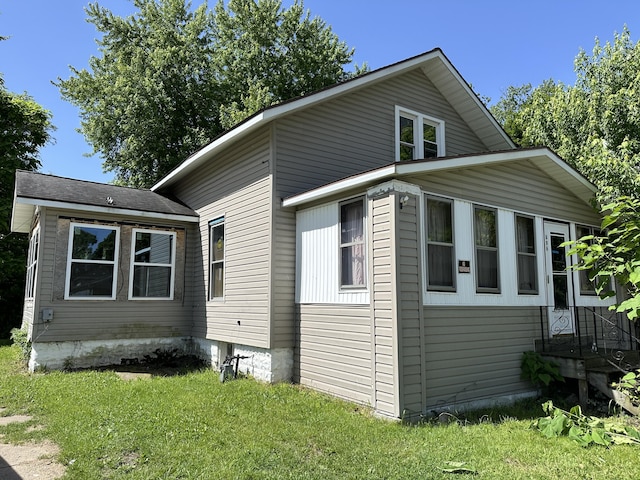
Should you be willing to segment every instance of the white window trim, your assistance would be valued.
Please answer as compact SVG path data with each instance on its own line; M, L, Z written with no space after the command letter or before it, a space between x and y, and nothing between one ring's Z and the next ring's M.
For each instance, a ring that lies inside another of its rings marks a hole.
M502 276L501 247L501 230L499 226L499 209L480 204L472 204L472 229L473 259L474 265L472 269L474 273L477 294L501 295L503 291L502 286ZM475 241L476 222L475 217L476 210L480 210L493 211L495 217L496 247L486 247L478 246ZM479 274L478 249L496 252L497 288L483 287L479 286Z
M40 257L40 228L38 225L32 232L29 242L28 256L27 260L25 294L25 299L33 299L35 296L38 265L38 261Z
M225 214L223 214L214 218L207 223L208 231L208 273L207 300L210 302L224 302L226 291L226 274L227 270L226 266L226 256L227 250L226 245L227 227L226 229L227 218ZM222 296L218 297L212 296L213 281L212 276L212 267L214 263L212 253L212 243L213 237L212 233L213 227L220 225L221 223L224 228L224 235L223 256L222 260L214 261L217 263L222 263L223 267L223 289Z
M64 296L65 300L88 300L93 301L116 300L117 278L120 248L120 227L115 225L95 224L75 222L70 222L65 283L65 291ZM110 297L104 296L70 296L69 292L72 262L98 264L106 264L113 265L114 273L113 272L112 294ZM82 260L72 259L74 228L78 226L82 227L95 228L109 230L115 230L116 234L115 242L114 261L90 260Z
M131 234L131 246L129 280L129 300L140 300L144 301L155 300L173 300L174 296L175 276L176 254L176 246L177 236L176 232L161 230L134 228ZM136 297L133 295L134 285L134 276L135 266L160 267L171 267L169 297ZM135 262L135 253L136 233L141 232L155 234L168 235L172 236L171 258L172 260L170 264L160 263Z
M541 283L540 272L538 266L539 255L538 242L538 237L539 235L536 223L536 217L533 215L523 214L518 212L514 212L514 229L515 235L514 235L516 259L516 278L518 282L516 290L518 295L536 296L540 293ZM534 258L536 281L536 289L529 291L520 291L519 284L519 276L518 261L520 255L525 255ZM517 221L518 217L529 219L532 221L534 238L534 253L532 254L518 251L518 226Z
M455 200L451 198L424 193L422 195L422 211L424 212L422 220L424 236L423 246L424 258L424 276L425 288L428 292L451 293L455 294L457 290L457 270L456 265L457 261L456 236ZM429 266L428 251L430 243L438 244L435 242L429 242L428 222L427 213L429 199L450 203L452 226L452 239L453 263L452 267L453 283L453 287L439 286L429 287Z
M425 123L436 128L437 157L442 157L446 155L445 140L445 123L443 120L433 117L405 108L399 106L395 106L395 157L396 161L400 161L400 116L414 120L414 143L415 147L414 154L414 160L419 159L424 159L424 142L422 125Z
M368 290L368 259L367 226L367 204L365 196L356 196L338 202L338 227L337 231L338 237L338 284L340 292L347 292ZM364 270L363 274L364 282L362 285L342 285L342 248L348 246L362 243L364 254ZM362 224L363 232L363 241L357 242L342 244L341 231L341 209L343 205L353 203L359 200L362 202L363 208Z

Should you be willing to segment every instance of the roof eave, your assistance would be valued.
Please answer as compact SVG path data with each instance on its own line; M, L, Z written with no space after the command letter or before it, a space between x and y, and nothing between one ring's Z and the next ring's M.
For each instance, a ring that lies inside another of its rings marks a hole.
M14 201L12 223L11 227L13 231L25 233L29 232L30 226L24 228L24 221L22 225L14 225L14 218L22 218L30 212L31 217L35 211L36 206L43 207L48 207L81 212L102 214L120 216L129 216L147 218L151 219L195 223L199 222L199 216L175 214L109 207L98 206L42 199L17 196Z

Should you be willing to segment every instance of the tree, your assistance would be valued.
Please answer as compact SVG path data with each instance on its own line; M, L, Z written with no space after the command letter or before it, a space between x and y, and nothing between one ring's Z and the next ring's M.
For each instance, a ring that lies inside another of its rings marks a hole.
M0 76L0 338L7 338L12 327L20 326L24 294L26 255L28 240L26 235L9 232L16 170L37 170L40 165L38 151L51 140L50 135L53 129L50 112L44 109L26 94L18 95L7 91Z
M632 43L628 29L624 28L623 33L614 35L614 42L601 45L597 38L591 55L581 50L575 60L576 81L573 86L548 80L534 90L528 85L521 87L511 87L496 105L492 107L492 112L518 144L522 146L545 145L550 147L598 187L600 194L611 198L620 194L635 196L640 194L640 80L637 74L640 69L640 43Z
M117 183L145 188L154 183L194 152L211 141L229 127L264 107L329 85L348 77L343 67L350 63L353 54L320 19L310 19L308 12L305 16L301 0L285 11L280 0L232 0L226 5L220 0L212 13L205 2L194 10L187 0L132 0L138 12L126 18L118 17L97 4L90 4L86 10L89 20L103 36L98 42L101 56L89 59L90 71L71 68L72 76L57 83L64 98L80 108L82 132L95 153L102 155L104 171L115 171Z
M629 30L624 28L622 34L615 34L613 43L601 44L597 38L591 55L581 50L575 60L576 84L571 86L549 80L533 90L530 85L509 88L505 95L492 109L493 113L518 144L526 146L543 144L549 146L598 187L597 199L603 216L601 236L587 236L574 243L569 253L578 255L580 259L577 269L586 270L595 283L598 294L604 299L615 294L609 287L612 276L624 290L623 298L612 308L620 312L626 312L629 318L635 320L640 314L640 77L640 42L632 43Z

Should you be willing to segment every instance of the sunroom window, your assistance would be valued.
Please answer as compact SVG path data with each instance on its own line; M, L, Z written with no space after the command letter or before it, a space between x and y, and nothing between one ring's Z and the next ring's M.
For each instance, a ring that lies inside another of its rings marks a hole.
M579 277L580 295L591 296L596 296L596 282L589 278L589 272L586 270L578 270ZM602 233L599 228L583 225L577 225L576 228L578 239L588 236L600 236ZM605 291L611 289L611 282L603 288ZM590 239L587 243L591 243Z
M497 214L495 209L476 206L474 209L474 233L476 265L476 288L478 293L500 293L498 258Z
M173 294L175 259L175 244L176 234L172 232L134 229L132 233L132 246L131 277L129 293L130 298L139 299L145 298L162 299L173 299Z
M340 204L340 286L349 288L352 287L362 287L366 286L365 255L366 248L365 248L364 225L365 213L364 198L361 197L354 200L347 201Z
M517 258L518 290L518 294L538 294L535 232L535 224L533 218L519 215L516 215L516 236Z
M396 159L400 161L408 160L431 158L445 155L444 140L444 122L432 117L405 109L396 108L396 127L397 131L396 152Z
M80 299L115 299L116 283L117 278L116 269L119 247L119 227L71 223L66 281L65 298Z
M27 260L26 283L25 298L33 298L35 293L35 286L39 245L40 231L37 227L33 232L30 239Z
M455 291L454 258L455 258L454 245L453 218L453 201L431 197L426 197L426 217L427 259L427 290Z

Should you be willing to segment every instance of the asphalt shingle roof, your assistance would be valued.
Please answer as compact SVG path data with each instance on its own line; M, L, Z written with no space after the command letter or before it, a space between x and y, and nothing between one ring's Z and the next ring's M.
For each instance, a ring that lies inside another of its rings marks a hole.
M16 196L22 198L28 198L45 201L58 202L80 205L86 205L164 214L191 216L197 217L197 212L177 201L146 189L138 189L55 176L36 172L22 171L16 171Z

